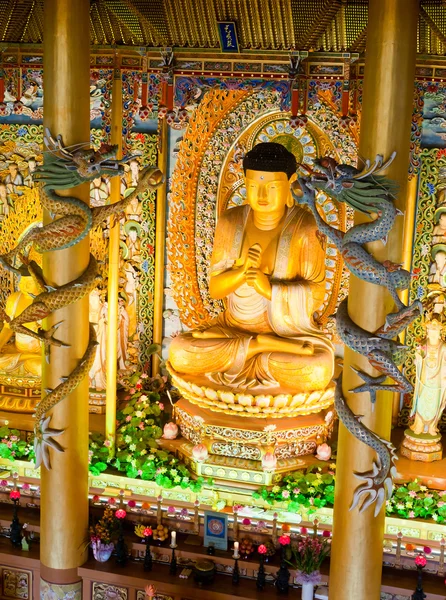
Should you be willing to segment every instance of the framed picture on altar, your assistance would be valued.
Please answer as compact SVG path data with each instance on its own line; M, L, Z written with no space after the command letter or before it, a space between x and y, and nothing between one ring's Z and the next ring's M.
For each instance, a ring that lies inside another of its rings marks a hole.
M217 549L224 550L226 551L228 547L228 516L224 514L210 511L204 511L204 547L214 546Z

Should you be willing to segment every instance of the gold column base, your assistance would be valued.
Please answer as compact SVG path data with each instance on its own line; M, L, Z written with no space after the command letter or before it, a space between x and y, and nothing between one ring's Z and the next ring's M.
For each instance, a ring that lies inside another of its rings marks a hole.
M400 449L401 455L415 461L428 462L432 462L442 460L442 451L441 436L440 434L433 436L429 434L416 434L410 429L405 429L405 436Z
M40 581L40 600L52 600L61 598L70 598L70 600L82 600L82 583L81 581L73 583L64 584L60 583L51 583L41 578Z

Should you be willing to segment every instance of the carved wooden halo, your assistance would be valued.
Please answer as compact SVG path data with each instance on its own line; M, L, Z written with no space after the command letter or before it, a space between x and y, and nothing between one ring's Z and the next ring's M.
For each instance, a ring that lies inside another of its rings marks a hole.
M312 167L316 158L327 155L339 160L338 155L328 136L314 123L309 119L305 128L292 129L289 124L289 113L276 111L259 117L245 130L235 142L228 153L221 171L217 202L217 217L229 208L245 204L246 191L244 187L242 164L242 156L259 142L272 142L281 143L296 156L297 163ZM334 244L327 241L326 248L326 290L323 304L318 310L317 321L324 326L335 310L341 284L343 261ZM346 225L346 210L344 205L335 201L324 193L318 193L318 206L322 218L332 226L345 231ZM308 173L301 169L302 176Z
M229 198L243 184L241 166L233 158L241 154L239 146L243 143L252 144L267 126L280 120L288 122L290 115L277 109L280 99L277 92L270 90L252 93L245 90L229 90L213 89L206 93L191 118L181 144L172 178L169 200L170 213L168 229L168 268L171 274L171 291L179 312L182 323L189 328L206 327L223 308L223 304L210 298L208 286L210 262L216 221L225 204L224 198ZM338 297L338 291L341 286L342 265L340 257L328 246L327 257L334 274L328 289L321 322L325 333L332 337L334 332L334 320L327 317L334 312ZM315 157L330 154L336 158L337 154L328 136L311 120L305 129L315 145ZM321 213L330 224L340 221L342 229L345 224L344 206L338 208L333 201L321 198Z

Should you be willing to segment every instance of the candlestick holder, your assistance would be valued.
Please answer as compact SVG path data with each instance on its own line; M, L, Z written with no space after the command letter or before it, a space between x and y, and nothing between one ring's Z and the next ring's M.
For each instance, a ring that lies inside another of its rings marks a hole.
M10 529L10 540L12 545L17 548L21 548L22 539L21 532L21 527L18 516L18 499L13 500L14 505L13 512L13 517Z
M234 564L232 578L232 584L234 585L238 585L240 580L240 575L238 563L238 559L240 558L240 554L233 554Z
M177 544L169 546L172 548L172 557L171 559L169 573L174 576L177 574L177 561L175 553L175 548L178 546L176 545Z
M287 594L289 589L289 583L290 573L287 567L285 559L285 548L282 544L281 551L281 559L279 571L277 573L277 577L275 583L276 588L279 594Z
M123 528L123 519L119 519L119 535L116 547L116 563L121 566L125 566L127 562L128 554L127 546L125 543Z
M153 563L152 558L151 550L150 541L149 539L146 539L146 548L143 567L144 567L144 571L148 572L152 570Z
M256 585L257 589L262 590L263 590L266 584L266 579L264 565L264 556L260 554L260 561L259 568L257 576Z
M417 570L417 587L414 594L412 596L412 600L423 600L427 597L423 590L422 573L422 567L418 565Z

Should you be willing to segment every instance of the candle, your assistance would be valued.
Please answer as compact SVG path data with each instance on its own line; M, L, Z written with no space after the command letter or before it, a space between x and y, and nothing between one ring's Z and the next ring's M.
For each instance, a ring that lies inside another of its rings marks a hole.
M234 555L237 556L238 556L239 552L239 543L240 542L236 541L234 543Z
M171 545L174 546L176 545L176 531L172 531L171 534Z

